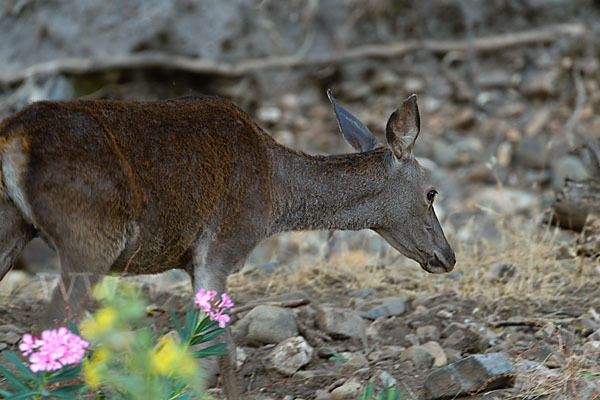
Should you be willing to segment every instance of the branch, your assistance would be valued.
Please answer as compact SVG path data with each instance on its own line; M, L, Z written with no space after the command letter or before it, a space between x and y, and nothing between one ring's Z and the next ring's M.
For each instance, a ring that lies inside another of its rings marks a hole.
M296 56L277 56L262 58L248 59L233 63L215 61L159 52L147 52L95 58L63 58L32 65L16 72L8 73L0 73L0 84L14 84L29 78L39 76L49 76L59 74L83 74L110 70L156 68L180 70L198 74L217 75L227 77L237 77L261 70L274 69L282 69L337 64L358 59L371 58L390 59L418 50L428 50L437 54L444 54L451 51L466 52L469 46L467 42L460 40L437 41L433 40L409 40L399 43L391 44L365 45L331 55L317 57L310 59L303 59ZM477 52L491 52L514 47L550 43L564 36L581 37L588 32L583 24L560 24L513 33L500 34L474 39L473 46Z

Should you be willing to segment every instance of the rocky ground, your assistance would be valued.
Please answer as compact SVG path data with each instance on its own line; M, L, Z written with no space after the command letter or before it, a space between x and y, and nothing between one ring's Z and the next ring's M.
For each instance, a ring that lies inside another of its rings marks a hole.
M280 143L311 153L328 154L350 151L339 133L324 91L328 88L384 142L384 125L391 112L412 92L418 95L422 128L414 153L429 171L439 192L435 210L457 255L456 270L445 276L428 275L413 262L399 255L372 232L330 232L288 233L264 242L252 255L243 270L229 278L229 289L238 307L233 324L240 391L249 399L355 399L357 391L372 382L379 388L386 382L403 392L402 398L547 398L600 399L600 305L599 222L592 214L586 231L576 232L547 225L547 212L566 178L584 180L600 176L600 122L599 9L597 1L539 0L475 2L452 0L414 2L400 12L392 2L328 1L297 1L294 13L265 1L253 8L241 1L198 8L183 0L167 3L131 1L103 25L93 23L65 24L70 14L96 15L99 2L81 0L77 7L51 8L50 2L20 1L0 9L0 32L7 38L22 38L20 47L1 47L0 56L11 60L0 75L0 115L5 116L38 99L67 100L82 97L153 99L197 93L217 94L234 100ZM34 242L0 285L0 349L15 348L21 334L30 330L48 294L46 284L57 266L56 257L39 242ZM263 57L291 56L292 61L276 59L270 67L233 74L220 69L200 73L186 64L118 64L113 55L132 60L149 52L206 58L233 64ZM192 296L188 278L177 272L165 276L138 279L151 301L154 324L165 324L167 304L181 308ZM423 40L412 50L390 54L391 47L373 49L372 44L401 44L413 39ZM73 57L91 61L82 68L65 67ZM232 13L248 19L246 25L230 22ZM194 45L195 37L210 38L210 46ZM154 18L154 24L138 29L143 17ZM359 56L343 52L361 45Z

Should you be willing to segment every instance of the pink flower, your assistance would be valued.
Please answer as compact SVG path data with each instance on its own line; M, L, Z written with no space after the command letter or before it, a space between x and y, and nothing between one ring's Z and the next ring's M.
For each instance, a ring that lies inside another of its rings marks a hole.
M200 289L196 294L195 299L195 306L201 309L202 312L209 312L212 307L212 301L216 296L216 291L212 290L208 291L204 289Z
M226 293L223 293L221 296L221 301L216 304L220 307L231 309L233 308L234 304L232 300L230 298Z
M234 303L226 293L223 293L220 300L216 301L215 299L217 292L213 290L208 291L204 289L199 289L195 296L195 306L200 309L201 312L206 313L211 321L218 321L219 327L224 329L230 320L230 315L224 313L227 311L231 311L234 305Z
M38 346L34 343L40 339L38 339L29 334L25 334L22 338L22 342L19 344L19 348L24 356L28 355Z
M43 332L40 339L31 337L31 335L24 335L22 343L19 347L25 356L31 354L29 358L30 368L33 372L44 371L50 371L59 369L66 365L78 363L84 355L89 343L79 337L62 326L60 329L47 330Z

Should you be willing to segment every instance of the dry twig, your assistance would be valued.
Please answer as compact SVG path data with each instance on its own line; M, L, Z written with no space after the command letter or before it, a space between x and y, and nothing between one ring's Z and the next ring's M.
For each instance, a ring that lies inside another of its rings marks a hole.
M295 56L279 56L256 59L249 59L231 63L196 58L160 52L149 52L119 55L92 59L88 58L63 58L32 65L16 72L0 73L0 84L14 84L35 76L48 76L65 73L70 74L81 74L111 70L156 68L178 70L201 74L235 77L266 69L280 69L337 64L358 59L373 58L390 59L418 50L427 50L437 54L444 54L451 51L466 52L470 45L463 40L449 40L445 41L429 40L408 40L400 43L361 46L335 54L306 59ZM564 36L581 37L586 35L587 30L583 24L558 24L536 29L512 33L499 34L473 39L472 46L477 53L491 52L520 46L537 45L552 42Z

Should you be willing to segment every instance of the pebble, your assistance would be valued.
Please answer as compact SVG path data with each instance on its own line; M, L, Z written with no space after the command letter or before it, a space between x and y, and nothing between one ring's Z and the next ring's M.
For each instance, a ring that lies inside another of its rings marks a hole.
M511 385L514 378L515 368L502 353L492 353L488 354L482 354L472 355L455 363L439 369L428 375L425 381L425 394L427 399L439 399L452 398L480 390L480 393L507 387Z
M437 326L433 325L425 325L427 326L417 327L416 334L420 342L422 343L430 341L436 341L440 339L440 332Z
M365 337L365 324L358 312L348 309L334 307L326 305L323 305L316 308L316 320L318 327L331 337L339 339L356 338L361 338Z
M348 359L339 369L338 374L344 376L350 376L356 371L368 365L368 361L366 357L362 355L355 355Z
M331 400L356 400L358 391L361 389L362 385L358 382L354 380L349 380L331 392Z
M287 339L280 343L267 355L263 361L265 366L268 370L275 371L285 376L291 376L300 369L300 368L309 363L315 350L305 341L304 337L298 336Z
M408 360L412 361L415 366L420 369L428 369L433 365L434 361L434 356L425 347L421 346L411 346L403 352L401 356L401 360Z
M361 316L364 318L372 320L379 318L402 315L406 309L406 305L404 300L400 298L392 297L388 297L369 302L367 306L372 307L367 311L362 313Z
M438 342L434 341L429 341L421 346L426 349L433 357L434 359L433 363L433 367L440 368L448 363L448 359L444 350Z
M233 336L236 341L247 339L250 344L276 344L288 338L298 336L298 329L293 312L285 308L265 305L259 305L246 314L242 320L235 324L232 330Z

